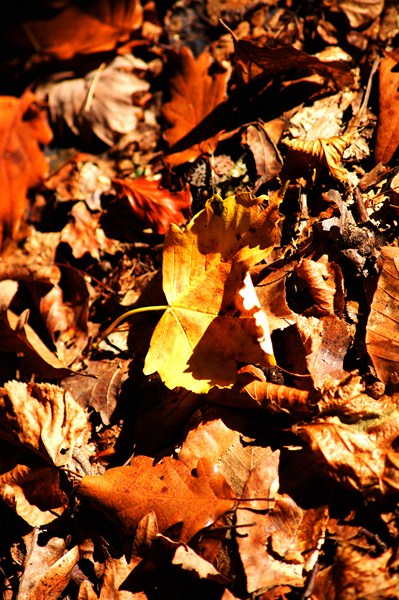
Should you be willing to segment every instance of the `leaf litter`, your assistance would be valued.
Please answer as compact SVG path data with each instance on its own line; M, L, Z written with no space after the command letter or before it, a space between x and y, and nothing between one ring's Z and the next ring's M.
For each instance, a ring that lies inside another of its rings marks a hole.
M399 467L398 446L397 234L398 230L397 45L399 11L394 2L372 1L306 3L286 0L166 3L130 0L77 3L49 1L16 13L5 6L0 65L1 202L0 219L0 586L4 599L45 599L286 598L394 598L399 596L397 560Z

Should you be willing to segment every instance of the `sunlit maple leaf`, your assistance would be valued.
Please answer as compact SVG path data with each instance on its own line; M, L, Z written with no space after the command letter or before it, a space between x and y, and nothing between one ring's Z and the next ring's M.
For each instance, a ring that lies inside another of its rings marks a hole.
M182 463L169 457L164 458L161 463L154 466L151 458L143 456L133 458L130 466L118 467L108 470L103 476L87 476L82 478L78 491L79 495L86 498L112 520L117 521L127 531L132 532L144 516L152 510L156 515L159 531L163 532L173 525L183 523L179 539L187 542L201 529L210 525L234 505L235 500L231 499L232 493L228 485L220 474L214 472L208 460L200 460L197 467L197 476L193 476L190 470Z
M0 246L5 236L14 237L18 230L26 208L27 200L26 196L28 189L41 183L48 176L48 164L39 146L40 143L46 144L52 140L52 133L43 113L35 103L36 97L30 92L26 92L20 99L10 96L0 97L0 187L2 195L0 206Z
M179 57L180 61L179 69L171 79L170 84L171 101L163 105L162 112L171 127L163 134L172 152L164 158L170 165L175 166L185 162L194 160L203 153L213 152L216 148L220 132L203 126L198 136L191 138L177 150L172 147L184 138L225 99L228 71L209 73L209 69L212 63L212 59L209 51L205 51L196 59L190 49L182 46Z
M352 134L346 134L341 136L337 136L327 139L320 138L312 141L300 140L301 139L290 140L286 138L281 141L291 149L309 157L309 161L316 166L318 164L326 166L334 177L342 181L347 181L347 172L339 163L344 152L350 143L352 138Z
M237 361L270 364L274 362L271 342L266 317L261 308L248 271L249 267L261 261L272 249L278 234L278 197L264 211L260 206L261 201L247 193L241 193L223 200L217 196L207 203L206 208L195 216L184 231L173 225L165 239L163 257L163 287L169 306L155 329L145 363L144 371L147 375L157 371L166 385L171 389L180 386L198 393L205 393L213 386L230 387L236 379Z
M146 224L151 226L156 233L165 234L171 223L178 224L185 223L187 219L183 212L191 207L191 192L187 189L176 192L172 192L160 186L158 181L147 179L145 176L130 180L114 179L112 183L119 197L126 197L132 209L134 216Z

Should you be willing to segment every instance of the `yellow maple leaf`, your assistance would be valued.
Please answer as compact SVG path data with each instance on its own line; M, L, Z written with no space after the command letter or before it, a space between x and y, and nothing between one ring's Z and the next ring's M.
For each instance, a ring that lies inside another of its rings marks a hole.
M247 193L240 193L223 200L218 195L208 201L204 210L194 217L184 231L174 224L165 239L163 257L163 287L169 305L153 333L143 372L148 375L157 371L164 382L171 389L180 386L198 393L207 393L212 386L230 387L236 379L237 361L265 364L274 364L272 348L266 317L261 308L247 269L264 259L272 249L277 238L279 217L278 208L281 198L277 193L265 210L260 206L264 198L256 198Z

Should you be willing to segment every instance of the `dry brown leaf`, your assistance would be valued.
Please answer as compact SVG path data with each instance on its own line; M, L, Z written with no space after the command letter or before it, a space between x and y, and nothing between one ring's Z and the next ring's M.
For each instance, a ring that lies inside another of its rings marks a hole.
M78 259L83 257L86 252L94 258L99 259L101 253L113 246L113 242L107 239L103 230L100 226L100 213L91 213L84 202L77 202L72 208L70 212L70 221L61 231L60 241L68 244L71 248L73 256Z
M22 313L19 317L9 310L0 314L0 332L1 348L4 353L17 353L17 365L21 373L29 377L33 374L40 379L59 379L74 373L51 352L32 328L27 322L27 313Z
M196 553L193 549L186 545L179 542L175 542L164 536L158 536L163 543L165 548L168 552L173 552L173 556L170 563L179 567L200 579L205 579L216 582L222 585L226 585L230 582L226 577L222 576L214 566Z
M234 39L235 51L235 67L242 82L247 83L259 75L271 77L278 75L289 74L292 80L308 74L317 73L325 78L332 79L340 86L349 85L353 82L349 64L340 60L322 62L319 58L310 55L292 46L286 46L274 48L266 46L259 46L250 41Z
M385 0L324 0L323 4L325 4L330 8L341 11L347 16L351 27L356 28L363 27L379 17L384 8Z
M134 217L148 225L158 234L165 234L172 223L179 225L185 223L187 219L184 213L189 211L191 204L191 194L189 189L176 192L172 192L159 186L159 181L149 179L143 176L135 179L113 179L112 184L119 198L126 197L132 210Z
M38 88L36 92L42 97L46 97L49 104L50 113L53 122L66 123L73 133L81 138L90 140L94 134L105 143L111 146L119 140L122 136L135 130L139 120L143 119L143 109L139 104L135 105L134 98L148 92L150 83L134 72L147 71L149 65L131 55L117 56L112 62L102 70L91 71L84 78L66 79L58 83L51 83Z
M320 165L327 167L332 175L344 183L347 179L347 171L339 164L342 156L345 150L349 145L352 138L352 134L345 134L327 139L320 138L313 141L307 141L298 139L292 140L286 138L281 141L296 153L302 154L308 158L310 165L314 168Z
M37 53L47 55L63 60L71 59L75 54L83 54L108 51L113 49L119 41L127 40L132 29L138 28L142 21L142 10L139 0L100 0L92 4L86 2L83 8L78 4L68 2L62 3L44 19L36 18L32 20L25 20L20 24L8 31L8 40L16 46L30 51L34 49Z
M278 469L279 463L279 450L258 463L251 472L243 492L245 498L270 498L270 501L256 500L239 506L237 510L237 526L243 526L256 523L246 530L246 535L238 537L237 541L240 555L246 575L248 592L252 593L262 588L270 588L275 585L290 584L296 586L303 585L305 571L311 569L318 556L318 547L325 533L328 517L325 507L304 510L298 506L290 496L278 493L279 483ZM257 511L255 516L253 510Z
M59 472L52 467L45 467L32 469L25 465L19 464L12 470L0 476L0 498L32 527L40 527L50 523L63 513L68 504L68 498L59 486Z
M28 189L36 186L44 181L48 174L48 164L38 144L48 144L52 138L52 133L43 113L36 103L36 96L30 92L25 92L21 99L8 96L0 97L0 188L2 192L2 198L0 206L0 247L6 236L14 237L19 229L27 204L27 193Z
M280 140L271 140L267 129L267 125L260 121L255 124L250 124L245 127L242 132L242 145L247 148L252 154L255 164L257 179L254 184L255 191L262 185L275 178L279 173L282 167L281 161L277 152L276 145ZM281 129L280 138L282 133Z
M284 329L289 326L295 324L297 315L291 310L287 303L286 292L286 282L287 278L293 271L295 264L291 263L273 271L256 284L256 292L262 307L267 316L270 329L273 331L277 329Z
M265 211L260 208L260 200L246 193L241 193L223 200L218 196L207 202L205 209L196 215L184 231L172 225L164 243L163 258L163 287L169 306L155 329L145 363L144 373L148 375L157 371L166 385L170 388L181 386L197 393L207 393L212 386L230 387L236 379L236 361L251 362L267 364L273 363L272 350L266 317L261 309L247 268L263 259L271 250L278 234L278 210L279 198L272 199Z
M399 430L399 419L396 415L384 420L378 425L363 431L355 427L341 423L337 417L327 417L324 421L314 422L310 424L294 426L293 430L310 444L311 449L326 467L333 478L347 486L351 487L364 493L375 494L391 492L399 490L399 454L395 447L395 440Z
M86 498L109 518L118 522L126 532L132 532L144 516L152 510L156 514L159 531L164 532L174 524L183 523L179 539L184 542L189 540L201 529L210 525L233 506L235 501L230 499L231 490L222 476L214 471L213 466L203 459L198 464L196 477L183 463L167 457L154 466L151 458L143 456L133 458L130 466L110 469L103 476L86 476L81 480L78 490L79 496Z
M162 110L164 116L171 126L164 134L166 140L172 153L166 156L165 160L172 166L176 166L185 162L194 160L203 153L213 152L216 148L220 132L201 126L198 139L189 140L185 146L178 150L174 148L177 143L183 141L212 111L216 107L225 99L227 82L229 74L227 71L208 74L213 59L207 49L196 59L188 47L182 47L178 56L179 64L179 69L171 79L170 84L171 100L163 105Z
M399 144L399 78L399 51L397 49L382 59L379 66L379 112L375 150L375 162L386 164L390 161Z
M380 250L383 262L376 289L373 299L367 324L366 343L368 351L379 379L385 383L391 381L395 383L399 381L399 255L399 249L395 247L384 247Z
M57 386L45 383L31 384L26 384L22 382L12 381L6 383L1 390L0 399L0 436L19 440L19 442L50 460L57 466L68 464L71 459L74 448L87 443L89 432L89 426L86 413L81 409L68 392Z
M70 581L72 570L79 560L79 546L75 546L67 552L52 565L39 580L36 585L30 593L29 600L58 600L61 594ZM21 596L21 600L25 597Z
M308 290L314 301L315 305L310 311L306 311L305 315L320 316L328 314L341 316L345 307L343 279L342 272L338 264L329 261L327 255L324 255L316 261L309 259L303 259L295 268L295 274L306 283Z

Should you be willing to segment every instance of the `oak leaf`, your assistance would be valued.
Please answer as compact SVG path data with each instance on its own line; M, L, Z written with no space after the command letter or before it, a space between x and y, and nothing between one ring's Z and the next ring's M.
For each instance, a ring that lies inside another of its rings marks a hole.
M207 460L201 459L198 463L196 476L182 463L169 457L164 458L162 462L154 466L151 457L139 456L132 459L130 466L118 467L108 470L103 476L86 476L82 478L78 490L79 495L88 499L93 505L106 514L109 518L118 522L126 531L131 533L146 514L153 510L157 519L159 531L164 532L173 525L183 523L179 539L187 543L198 531L210 525L234 505L235 500L231 499L232 491L220 474L214 472L213 467Z
M118 197L126 197L135 217L146 224L151 226L156 233L161 234L165 234L171 223L178 224L186 223L186 217L183 213L191 207L191 192L187 189L175 193L161 187L158 181L148 179L143 176L135 179L114 179L112 183Z
M272 347L266 317L261 308L248 271L249 267L261 261L272 249L278 234L278 196L264 211L260 206L261 201L247 193L240 193L223 201L218 195L206 203L206 208L195 216L184 231L172 225L165 240L163 255L163 287L169 305L153 333L143 372L148 375L157 371L166 385L171 389L180 386L198 393L206 393L213 386L230 387L236 379L236 361L261 363L265 365L274 363Z
M36 97L30 92L25 92L21 98L6 96L0 97L0 188L2 192L2 199L0 205L0 247L5 236L14 237L19 229L26 207L28 189L40 184L48 176L48 164L38 144L48 144L52 138L52 133L43 113L36 104Z
M177 151L172 147L184 138L210 114L225 98L228 76L228 71L212 73L208 73L212 62L211 54L206 50L196 59L190 49L182 46L179 57L179 69L172 78L170 82L171 100L163 106L162 111L165 118L171 126L163 135L173 153L164 158L172 167L193 160L204 153L214 152L218 142L219 132L202 127L198 138L190 141Z

